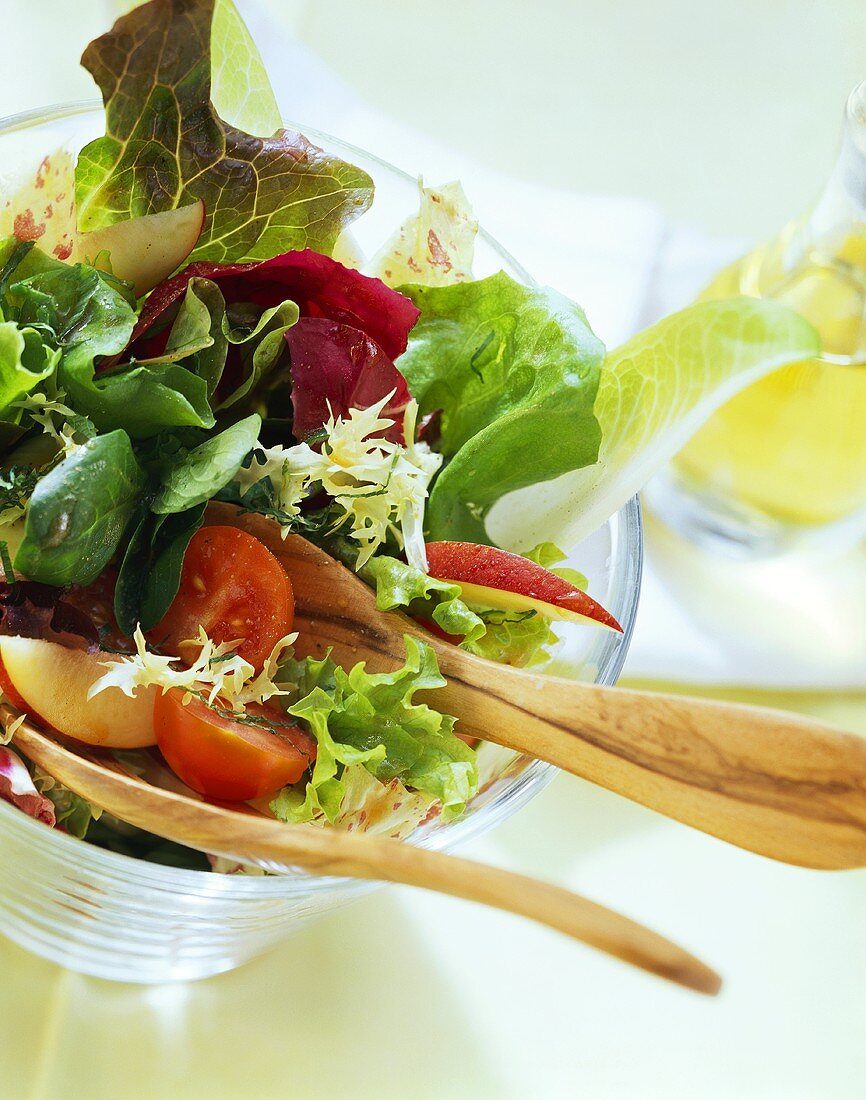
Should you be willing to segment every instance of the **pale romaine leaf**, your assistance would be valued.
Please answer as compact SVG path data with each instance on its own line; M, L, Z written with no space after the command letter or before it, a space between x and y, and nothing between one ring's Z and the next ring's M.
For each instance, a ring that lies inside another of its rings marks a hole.
M593 411L604 347L593 334L580 307L551 289L524 286L502 272L485 279L442 287L406 286L400 288L422 311L410 335L409 346L397 363L424 415L442 409L440 450L451 458L434 485L426 512L430 539L490 542L484 518L496 501L506 493L552 479L596 461L601 434Z
M74 196L74 155L64 147L46 148L43 128L33 128L4 134L4 156L0 171L0 189L4 200L0 205L0 238L13 237L20 241L33 241L54 257L65 260L72 256L78 242Z
M471 279L475 240L478 224L461 184L455 181L438 187L426 187L419 179L419 210L404 221L396 232L370 262L367 273L379 278L389 286L396 287L406 283L414 283L431 286L442 286Z
M76 167L76 199L79 229L85 231L203 200L208 214L192 260L238 261L268 258L290 249L309 247L329 254L341 230L370 205L373 188L369 175L313 145L300 135L281 129L269 137L254 137L220 119L211 102L211 31L215 0L152 0L119 19L113 29L90 44L81 59L102 90L106 107L107 133L83 148ZM245 44L242 61L249 62L249 50ZM258 121L258 107L249 109Z
M435 801L429 795L410 790L397 778L382 782L362 765L352 765L345 768L341 777L344 791L338 814L333 823L334 827L347 830L388 836L397 839L403 839L410 835L428 815Z
M534 544L540 535L568 547L588 535L636 493L684 444L717 407L762 376L788 364L815 357L821 350L817 332L801 316L774 302L746 298L697 303L656 323L608 355L602 371L594 410L603 434L597 462L526 492L517 493L502 501L490 519L490 531L497 543L513 549Z

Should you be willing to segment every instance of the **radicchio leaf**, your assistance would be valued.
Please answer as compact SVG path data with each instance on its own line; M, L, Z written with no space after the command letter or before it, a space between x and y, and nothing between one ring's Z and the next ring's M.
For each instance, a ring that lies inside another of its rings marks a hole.
M402 414L411 397L405 380L391 360L374 340L358 329L346 324L321 318L305 317L285 333L291 356L292 400L294 411L293 432L302 441L322 426L330 416L344 416L351 408L366 409L388 395L394 394L381 414L395 422L383 435L394 442L403 442Z
M0 798L40 821L53 827L56 821L54 806L50 799L38 792L34 785L28 770L18 755L7 747L0 746Z
M194 263L155 288L145 302L126 353L139 359L161 354L160 337L164 346L172 314L167 312L184 296L190 278L205 278L217 284L227 303L251 303L264 309L276 306L289 299L298 305L302 317L322 317L354 327L372 338L392 361L406 350L408 335L419 315L419 310L407 297L391 289L378 279L366 276L314 250L288 251L263 262L236 264ZM157 328L159 333L146 340L141 339Z
M99 647L99 632L91 617L64 599L64 589L31 581L20 581L12 584L0 583L0 634L47 640L67 647L96 651Z

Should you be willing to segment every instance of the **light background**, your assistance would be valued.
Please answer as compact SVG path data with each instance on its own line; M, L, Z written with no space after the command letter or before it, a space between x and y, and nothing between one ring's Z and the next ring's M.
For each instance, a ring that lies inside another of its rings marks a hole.
M73 976L0 940L0 1098L34 1097L406 1097L755 1098L858 1100L866 1093L866 875L821 876L769 863L669 823L573 779L561 778L528 809L466 854L554 878L659 927L720 967L729 982L720 1001L708 1002L653 981L544 931L461 903L393 888L319 924L245 970L193 986L140 990ZM861 2L645 0L516 3L510 0L261 1L374 106L506 173L581 191L650 197L672 216L712 234L756 237L773 229L813 198L831 165L845 93L866 73L866 13ZM117 5L93 0L1 0L7 45L0 70L0 114L93 93L73 59ZM799 707L866 729L861 699L817 695L799 698Z

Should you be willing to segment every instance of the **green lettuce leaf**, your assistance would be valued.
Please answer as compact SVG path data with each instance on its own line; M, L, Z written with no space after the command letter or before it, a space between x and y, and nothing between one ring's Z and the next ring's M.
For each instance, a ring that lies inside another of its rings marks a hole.
M517 613L488 609L479 612L485 624L485 634L477 640L465 639L459 647L486 659L516 667L527 667L542 663L550 657L547 648L558 640L551 630L549 620L533 611Z
M556 640L546 619L532 611L517 613L499 611L463 601L459 585L430 577L417 568L392 557L376 555L362 568L359 575L376 590L377 607L384 611L399 609L416 619L432 621L446 633L460 639L459 648L488 659L522 668L548 658L544 647ZM556 561L565 556L557 551Z
M231 378L230 385L223 384L215 408L222 409L235 405L251 395L288 353L284 335L299 319L299 307L289 300L263 310L255 306L234 305L228 309L218 285L207 278L193 277L189 281L161 355L137 362L152 366L182 361L184 368L205 380L208 395L212 397L226 372Z
M579 307L551 289L525 287L502 272L486 279L443 287L405 286L400 289L421 309L421 317L410 334L408 349L397 362L423 415L442 409L440 450L451 459L434 484L426 512L431 538L489 543L484 519L490 508L505 494L595 462L601 435L593 411L603 351Z
M88 834L92 825L100 820L103 810L66 787L35 765L32 765L33 780L37 790L51 800L55 809L56 826L64 828L70 835L83 840Z
M437 799L446 819L458 816L477 789L478 775L474 751L453 734L455 719L413 701L415 692L444 686L432 648L406 635L407 660L403 668L389 674L368 674L362 662L347 672L329 659L288 660L283 666L283 676L296 686L296 700L288 708L288 713L305 721L318 742L317 758L304 795L288 787L272 803L273 812L283 820L296 822L310 820L321 811L331 821L336 820L346 793L341 768L361 764L382 783L397 778L408 787Z
M89 584L96 580L115 553L145 485L145 477L133 453L129 438L123 431L116 431L92 439L65 459L37 483L27 510L24 538L15 556L14 567L30 579L53 585Z
M19 266L4 298L5 311L13 313L18 325L33 326L47 342L60 350L57 381L69 406L92 421L102 433L122 429L135 438L145 438L166 428L214 426L214 418L208 399L207 381L172 361L116 369L96 376L96 358L116 355L127 345L137 316L121 287L107 274L85 264L66 264L52 259L33 249ZM23 269L38 269L24 278L17 278Z
M588 578L582 573L575 569L564 567L557 567L559 562L565 561L567 555L556 544L549 542L543 542L522 554L527 559L541 565L561 578L566 580L576 588L585 591L588 587Z
M202 199L208 211L203 232L191 259L225 261L264 259L291 249L309 247L329 255L341 230L371 205L373 186L368 174L323 151L298 134L280 129L269 137L253 137L218 117L211 101L212 70L211 37L214 0L152 0L119 19L111 31L92 42L81 59L102 91L107 117L106 134L84 147L76 165L76 198L80 230L86 231L138 216L175 208ZM241 63L249 66L248 42L243 46ZM218 79L218 91L226 95L225 77ZM228 96L243 113L236 91ZM225 57L222 44L217 59Z
M14 407L22 398L36 390L40 383L54 375L61 357L61 352L45 344L41 333L32 327L22 327L15 321L0 322L0 420L13 425L20 420L22 409Z
M398 559L385 555L374 555L362 568L359 575L376 590L376 602L378 610L387 611L401 609L413 617L432 620L446 633L472 641L480 639L485 633L485 623L462 599L459 585L430 577L419 569Z

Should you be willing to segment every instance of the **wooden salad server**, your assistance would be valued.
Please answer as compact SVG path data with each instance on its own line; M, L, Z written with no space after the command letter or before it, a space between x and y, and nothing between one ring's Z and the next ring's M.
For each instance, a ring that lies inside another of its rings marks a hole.
M644 970L704 994L715 995L722 984L718 974L679 946L624 916L552 884L501 869L422 848L398 840L336 829L286 824L256 813L229 809L153 785L120 769L111 756L100 756L84 745L76 745L74 752L25 721L14 732L13 741L33 762L70 789L127 823L198 850L264 866L271 870L299 868L316 874L401 883L475 901L535 920ZM0 712L7 727L14 715L5 705Z
M404 633L423 639L434 649L448 686L429 696L434 706L458 717L460 731L539 758L700 830L762 855L810 868L839 869L866 866L866 739L807 718L766 708L583 683L504 666L473 656L433 636L405 615L377 611L373 591L349 570L303 538L292 535L283 540L277 526L265 518L219 505L210 507L210 522L237 524L264 542L285 566L295 588L297 652L319 656L332 646L336 662L347 666L364 659L371 671L389 671L405 662Z

